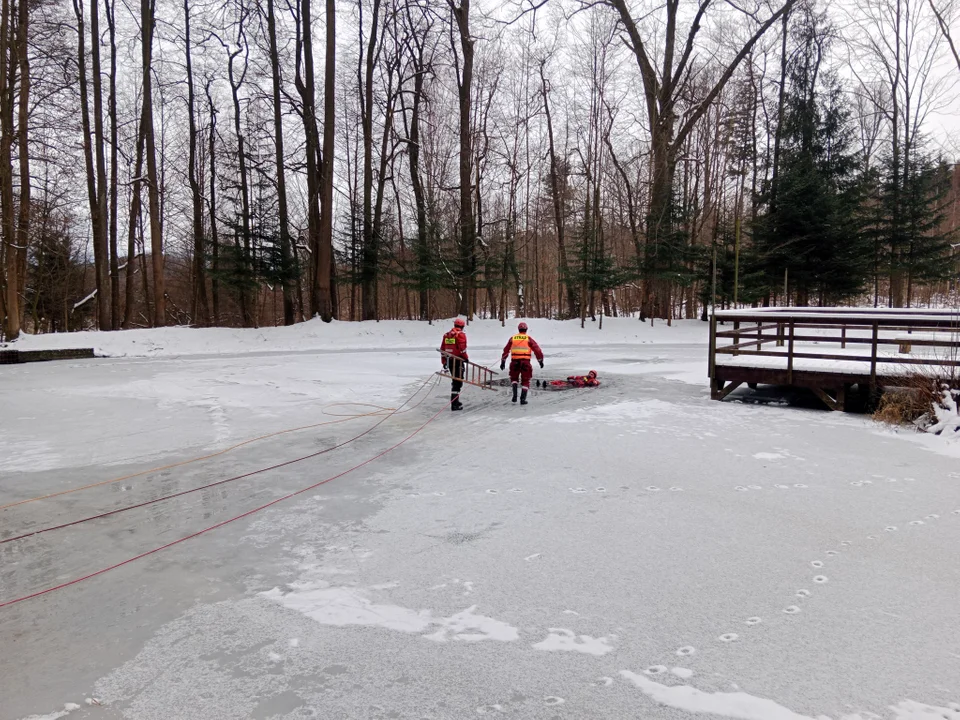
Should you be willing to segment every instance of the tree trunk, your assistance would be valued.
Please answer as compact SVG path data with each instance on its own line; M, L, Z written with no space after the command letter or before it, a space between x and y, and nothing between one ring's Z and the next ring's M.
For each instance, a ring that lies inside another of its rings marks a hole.
M117 70L115 0L104 0L109 35L110 53L110 63L108 107L111 156L110 161L109 210L108 232L110 265L110 283L111 291L110 304L112 329L117 330L121 327L119 260L118 251L118 239L119 185L118 181L119 165L119 156L117 94L116 74Z
M205 89L208 102L209 112L209 134L208 138L209 174L209 216L211 237L212 269L211 295L214 325L219 327L221 320L219 298L219 242L217 220L216 187L216 149L215 145L216 131L216 111L210 87L211 81L209 81Z
M203 195L198 178L197 165L197 156L199 139L196 118L196 101L192 62L190 0L183 0L183 6L185 29L185 55L188 98L188 126L189 138L188 181L191 189L192 205L193 263L194 267L191 312L194 322L201 325L209 324L209 310L207 298L206 275L206 253L203 220Z
M31 83L29 57L29 4L24 0L18 6L17 48L20 82L18 121L20 188L17 245L15 256L16 264L16 283L18 299L22 299L25 291L27 251L30 234L31 214L32 210L29 153L29 98Z
M333 252L333 196L335 149L335 122L336 104L335 99L336 71L336 15L335 0L326 0L326 31L324 105L324 121L320 209L319 241L317 250L318 276L317 285L320 298L319 315L324 322L329 322L338 314L338 303L334 285L336 274L335 258Z
M360 267L362 320L372 320L376 318L376 295L379 265L379 239L375 231L373 221L373 168L372 164L373 144L373 77L377 59L378 37L378 30L380 15L380 0L373 0L370 37L367 44L364 63L364 83L360 99L361 105L363 160L363 184L362 193L363 215L363 235L361 265Z
M7 65L11 50L10 34L11 22L11 8L9 0L3 0L0 4L0 222L2 226L0 230L5 247L6 292L5 299L6 311L4 333L7 340L17 339L21 331L21 302L18 290L18 279L16 229L13 195L12 161L13 117L12 89L8 80Z
M237 255L236 261L240 264L241 275L238 293L243 325L245 327L253 327L256 323L256 294L252 299L248 297L246 286L252 272L253 252L251 237L250 216L250 197L245 142L241 120L241 108L239 90L246 73L246 64L239 80L235 77L234 60L242 52L238 37L238 48L230 53L228 65L228 75L234 112L234 130L236 138L239 169L241 214L240 237L234 232Z
M135 292L134 273L137 254L136 247L137 230L141 215L141 199L140 178L142 171L145 140L144 136L142 118L137 133L136 157L133 176L134 180L131 185L131 199L128 223L128 233L125 284L125 301L123 318L121 327L126 330L131 327L135 302ZM145 273L142 279L146 280Z
M289 326L295 324L295 287L293 281L294 266L291 250L285 176L283 128L282 121L280 65L276 31L274 0L267 0L268 29L270 46L269 50L272 80L275 145L275 157L277 181L278 211L281 259L281 269L283 293L283 308L284 324Z
M560 276L558 280L560 291L558 302L563 302L563 290L565 287L567 317L572 318L577 316L577 302L574 289L569 282L569 268L566 251L565 231L564 196L565 187L561 186L560 179L560 165L557 158L551 112L548 94L548 84L544 72L544 63L540 64L541 86L548 133L548 150L550 158L550 179L554 213L555 228L557 239Z
M94 95L94 155L96 166L96 200L99 223L98 231L94 238L95 245L99 247L102 260L98 273L98 313L100 328L104 330L114 330L111 309L111 299L113 295L110 269L117 263L110 257L108 235L108 194L105 155L105 139L103 121L102 67L100 49L99 7L97 0L91 0L90 22L92 61L92 80Z
M77 23L78 42L77 51L81 113L81 121L88 201L91 218L95 273L96 303L99 330L109 330L111 326L109 299L109 263L105 223L106 219L105 196L105 177L101 175L102 145L103 136L101 110L102 99L98 95L100 84L98 16L96 4L91 11L91 33L94 50L94 122L96 129L96 141L92 138L91 117L89 101L86 55L86 20L82 0L74 0L74 10ZM8 113L4 112L4 123ZM100 203L103 195L104 204Z
M409 169L416 210L417 235L415 252L416 274L419 293L419 320L429 320L428 306L429 252L427 232L427 210L420 166L420 121L424 80L423 45L421 44L414 59L414 82L408 147Z
M453 0L447 0L459 30L460 48L462 55L462 66L458 81L459 119L460 241L460 293L459 313L472 319L474 291L476 279L476 241L472 199L472 155L471 110L474 55L474 42L471 36L469 22L470 0L461 0L458 7Z
M166 324L165 301L164 263L160 206L160 191L153 114L152 61L152 47L155 19L155 0L141 0L141 19L143 86L143 123L146 148L147 176L150 221L151 255L153 275L153 326L162 327Z

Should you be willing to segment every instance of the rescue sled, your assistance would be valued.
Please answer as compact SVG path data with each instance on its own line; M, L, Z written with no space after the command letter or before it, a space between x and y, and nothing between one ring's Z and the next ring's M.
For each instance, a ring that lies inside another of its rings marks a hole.
M455 378L466 384L472 385L487 390L494 390L494 376L498 375L497 372L486 367L467 360L463 360L451 354L438 349L438 350L446 359L449 366L454 361L462 362L464 369L464 377L460 378ZM450 377L450 373L445 371L438 371L436 374L442 377Z

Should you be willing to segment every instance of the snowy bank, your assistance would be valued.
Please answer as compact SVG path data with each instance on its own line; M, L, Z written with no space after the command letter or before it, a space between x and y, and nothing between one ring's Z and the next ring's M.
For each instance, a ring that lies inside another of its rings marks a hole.
M99 357L150 357L231 354L262 352L375 350L428 350L438 347L441 336L452 324L446 320L437 321L432 325L420 321L338 322L326 323L316 319L288 327L268 327L252 329L174 327L107 332L91 331L36 335L25 334L6 346L20 350L37 350L92 347ZM583 329L578 320L564 321L529 319L530 334L545 346L579 346L657 344L703 344L707 340L708 324L694 320L676 321L670 326L664 321L642 323L634 318L604 318L602 331L598 322L588 321ZM467 331L471 348L500 348L514 330L517 320L511 320L505 327L497 320L478 320L469 324Z

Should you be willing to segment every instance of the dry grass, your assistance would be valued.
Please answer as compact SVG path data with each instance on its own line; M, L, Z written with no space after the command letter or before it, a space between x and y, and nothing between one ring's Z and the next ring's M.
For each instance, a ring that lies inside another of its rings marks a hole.
M933 385L923 378L926 382L918 383L914 386L891 388L885 391L872 417L877 421L894 425L912 424L931 413L936 398Z

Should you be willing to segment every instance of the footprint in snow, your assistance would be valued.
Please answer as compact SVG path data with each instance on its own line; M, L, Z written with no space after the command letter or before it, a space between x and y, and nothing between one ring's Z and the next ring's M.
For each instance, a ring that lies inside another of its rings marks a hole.
M614 682L613 678L605 676L597 679L591 684L595 686L600 686L607 687L611 686Z
M825 555L830 556L835 556L839 554L839 552L834 550L829 550L825 552Z
M479 714L484 715L492 713L500 713L504 712L502 705L498 704L492 704L478 707L475 711Z
M726 633L719 636L719 640L723 642L728 643L733 642L737 640L739 636L734 633Z
M598 487L594 489L596 490L595 491L599 493L604 493L606 492L606 488L604 487Z
M684 490L680 487L677 487L675 486L670 488L670 491L677 492L683 491Z
M662 489L656 486L648 486L647 485L646 490L653 492L658 492Z
M898 528L895 526L887 526L885 529L886 532L893 532L897 531Z
M815 568L820 568L824 567L824 563L822 561L814 560L816 561L811 561L811 566Z
M691 655L695 654L696 650L693 646L685 646L676 650L676 655L683 657L691 656Z
M514 493L520 493L524 492L523 489L519 488L511 488L509 491L509 492Z
M797 488L803 489L809 487L805 484L799 483L794 484L794 487Z
M818 575L813 578L813 582L820 584L824 584L828 582L828 578L827 577L822 575Z
M798 606L792 605L784 608L783 612L786 614L795 614L800 613L800 609Z
M797 597L803 598L807 598L811 596L811 594L809 590L803 589L801 589L796 592Z
M746 625L750 626L754 626L760 624L763 620L759 617L756 616L748 618L744 621Z
M494 494L492 495L499 494L499 491L495 489L489 489L485 491L489 494Z
M575 494L582 494L587 492L586 488L579 487L577 488L570 488L570 491Z
M562 698L557 696L549 696L544 698L544 703L549 706L555 706L563 704L566 701Z
M541 554L540 553L536 553L523 558L526 560L525 561L529 562L533 560L541 558Z
M655 665L647 668L644 673L648 675L658 675L664 673L669 669L662 665Z

